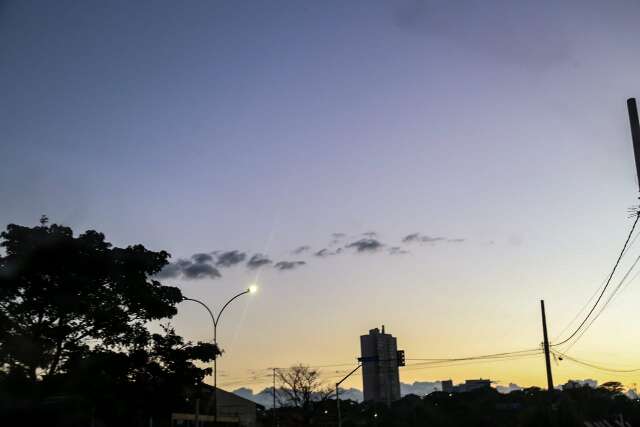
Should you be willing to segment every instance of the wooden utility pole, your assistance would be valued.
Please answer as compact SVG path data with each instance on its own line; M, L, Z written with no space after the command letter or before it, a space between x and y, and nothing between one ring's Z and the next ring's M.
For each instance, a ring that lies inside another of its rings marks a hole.
M552 376L549 344L547 330L545 310L544 300L541 300L541 312L542 316L543 336L544 341L543 342L545 358L546 365L547 383L548 391L551 393L554 389Z
M638 112L635 98L629 98L627 101L628 112L629 116L632 139L633 144L635 161L638 180L639 190L640 188L640 124L638 116Z
M276 368L273 368L273 404L272 408L273 416L273 427L277 427L276 403Z

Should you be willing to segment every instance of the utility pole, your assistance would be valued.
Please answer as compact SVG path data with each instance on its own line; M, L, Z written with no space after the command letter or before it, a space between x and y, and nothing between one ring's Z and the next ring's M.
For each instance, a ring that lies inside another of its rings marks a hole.
M277 427L276 403L276 369L278 368L273 368L273 404L272 408L273 414L273 427Z
M632 139L633 144L635 161L638 180L639 190L640 188L640 124L638 116L638 112L635 98L629 98L627 101L628 112L629 116Z
M546 366L547 381L547 385L549 393L552 393L554 389L552 376L549 345L547 330L545 310L544 300L540 300L541 306L542 322L543 330L543 336L544 342L543 342L545 358Z
M336 394L337 416L337 423L338 427L342 427L342 422L340 406L339 389L340 384L342 383L354 373L359 369L361 368L362 364L362 359L364 359L365 358L361 358L359 359L360 363L358 365L335 385L336 389Z

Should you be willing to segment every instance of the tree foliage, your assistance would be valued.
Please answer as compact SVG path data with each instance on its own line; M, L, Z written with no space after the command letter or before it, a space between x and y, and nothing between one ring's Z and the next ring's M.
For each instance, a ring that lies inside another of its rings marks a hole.
M168 253L149 251L140 244L123 248L112 246L101 233L90 230L76 237L68 227L44 224L32 228L11 224L0 236L6 255L0 258L0 363L6 368L24 370L33 382L39 377L58 373L68 357L90 343L102 349L133 345L145 332L145 322L173 316L176 312L175 305L183 299L179 289L163 285L150 277L159 271L167 263Z
M148 322L170 318L177 313L176 304L184 299L178 288L163 285L152 277L168 263L169 253L151 251L140 245L119 248L106 241L103 234L91 230L77 236L67 227L51 224L43 217L38 227L9 225L0 237L0 279L0 424L6 424L87 425L87 419L98 418L108 425L133 425L151 417L168 420L170 412L186 410L190 398L198 395L203 378L212 370L199 367L198 362L210 362L218 350L213 344L188 342L174 332L170 325L164 325L159 333L151 333L147 328Z
M320 372L305 365L299 364L286 369L280 369L276 371L278 380L281 384L279 391L279 399L281 404L305 409L310 407L313 402L325 400L332 395L333 389L324 385L320 378Z

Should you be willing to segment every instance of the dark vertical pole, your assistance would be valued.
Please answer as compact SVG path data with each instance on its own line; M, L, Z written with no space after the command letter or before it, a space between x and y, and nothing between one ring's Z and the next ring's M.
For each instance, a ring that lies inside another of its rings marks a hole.
M273 368L273 404L272 408L273 414L273 427L277 427L276 408L276 368Z
M336 383L336 395L337 415L337 423L338 427L342 427L341 412L340 405L339 388L339 384L341 383Z
M218 355L217 332L217 322L214 322L214 345L215 349L213 365L214 387L213 403L214 407L214 425L217 424L218 413L217 390L217 359Z
M636 168L638 180L639 190L640 188L640 125L638 116L638 112L635 98L629 98L627 101L628 112L629 116L632 139L633 144Z
M541 300L542 325L543 327L544 350L546 366L547 380L547 386L550 393L554 390L552 375L550 357L549 343L548 338L546 320L544 300Z

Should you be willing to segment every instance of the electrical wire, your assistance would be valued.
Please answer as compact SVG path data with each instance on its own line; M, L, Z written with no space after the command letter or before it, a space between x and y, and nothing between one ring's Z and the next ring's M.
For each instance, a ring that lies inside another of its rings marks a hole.
M585 303L580 310L576 314L572 320L560 331L552 341L557 341L570 327L580 316L587 308L600 292L602 287L606 285L607 278L604 278L601 284L595 290L590 298ZM635 243L640 236L640 230L639 230L624 251L623 256Z
M460 358L442 358L438 359L410 358L405 359L411 361L442 362L462 361L483 359L492 358L498 358L504 356L515 355L525 353L529 353L533 351L539 351L539 348L532 349L507 352L490 354L477 356L473 356Z
M640 260L640 254L635 260L619 282L614 289L598 312L590 321L587 325L580 333L568 346L563 349L563 351L568 352L582 337L586 332L592 325L600 316L604 311L612 300L613 300L625 283L630 274L637 265ZM634 279L637 277L637 273L634 277Z
M630 369L618 369L605 367L594 363L578 359L568 355L560 352L556 350L552 350L552 352L563 359L566 359L575 363L589 367L595 369L609 372L622 373L629 373L640 372L640 368Z
M638 211L635 216L636 216L630 231L626 239L622 249L602 290L596 301L586 316L577 328L573 331L571 335L562 341L561 342L552 344L552 346L559 346L567 342L573 338L581 329L590 317L596 308L602 298L608 287L613 277L622 258L626 251L627 247L640 218L640 211Z

